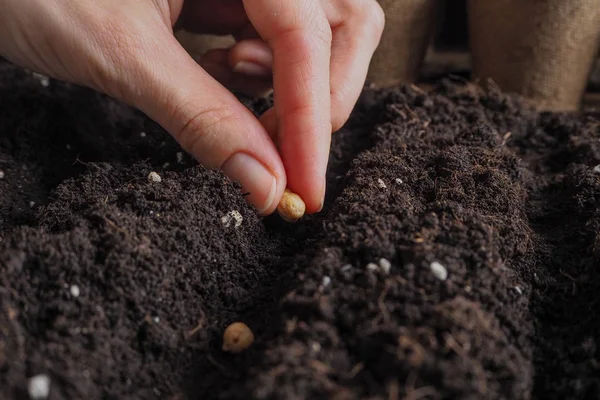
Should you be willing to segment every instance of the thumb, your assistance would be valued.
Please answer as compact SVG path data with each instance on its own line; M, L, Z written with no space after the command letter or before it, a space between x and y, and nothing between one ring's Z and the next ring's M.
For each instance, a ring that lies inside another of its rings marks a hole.
M128 101L158 123L172 135L186 151L193 155L200 163L209 168L221 168L231 179L240 183L249 203L255 207L260 215L269 215L275 210L286 186L285 169L275 146L259 120L230 92L218 83L193 60L172 35L163 35L148 52L153 54L141 54L129 58L134 64L124 67L135 69L128 72L130 77L123 92L131 95Z

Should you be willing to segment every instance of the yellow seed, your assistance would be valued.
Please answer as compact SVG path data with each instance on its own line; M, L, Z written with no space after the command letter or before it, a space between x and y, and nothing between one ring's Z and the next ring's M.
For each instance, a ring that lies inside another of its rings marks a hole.
M222 350L226 352L239 353L251 346L254 340L254 335L250 328L245 324L241 322L235 322L227 327L224 333Z
M281 200L277 208L278 213L282 218L288 222L295 222L302 218L305 212L305 204L299 195L292 192L288 189L285 189Z

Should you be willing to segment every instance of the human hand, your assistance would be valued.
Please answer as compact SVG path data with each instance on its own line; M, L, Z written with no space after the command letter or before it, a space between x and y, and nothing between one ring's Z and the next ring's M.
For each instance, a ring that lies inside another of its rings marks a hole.
M375 0L218 0L118 0L71 1L49 0L4 0L0 6L0 54L18 65L54 78L90 87L138 108L162 126L190 153L201 163L210 168L219 167L232 179L241 182L244 192L249 192L248 201L263 215L273 213L286 186L303 197L308 214L321 210L325 191L325 177L331 133L343 125L355 104L365 80L370 59L379 41L383 27L383 13ZM175 22L190 31L217 34L232 33L241 40L231 50L211 52L202 60L203 68L185 52L172 33ZM272 78L276 105L258 120L220 83L246 91L252 91L270 84L270 68L275 72Z

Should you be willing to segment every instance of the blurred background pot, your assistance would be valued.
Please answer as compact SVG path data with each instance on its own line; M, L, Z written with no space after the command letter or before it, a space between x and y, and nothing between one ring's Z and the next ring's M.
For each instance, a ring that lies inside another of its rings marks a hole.
M369 69L368 80L377 86L382 87L416 81L419 75L419 71L432 38L433 29L436 21L436 9L438 5L438 0L378 0L386 15L386 25L379 46L372 59Z
M532 102L539 109L553 111L573 111L578 109L587 84L592 66L597 55L600 36L600 0L468 0L469 33L472 58L473 75L483 83L489 78L503 90L520 94Z

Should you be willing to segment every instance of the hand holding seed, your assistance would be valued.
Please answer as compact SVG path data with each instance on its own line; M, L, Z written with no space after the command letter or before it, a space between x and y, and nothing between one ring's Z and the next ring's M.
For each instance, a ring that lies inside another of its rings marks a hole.
M292 192L288 189L285 189L283 195L277 208L278 213L285 221L290 222L295 222L302 218L305 212L305 204L300 196Z
M326 190L325 181L332 133L345 124L363 89L370 61L378 45L385 23L384 11L376 0L225 0L82 0L78 1L2 0L0 4L0 55L13 63L48 77L92 88L138 109L172 135L196 160L209 169L220 168L230 179L239 183L247 201L263 216L275 212L281 195L288 184L302 197L304 211L311 214L321 209ZM231 35L239 41L231 48L210 50L199 61L190 56L172 34L180 29L199 34ZM250 94L272 88L276 94L274 105L258 117L226 88ZM277 145L272 139L272 131L277 133Z

